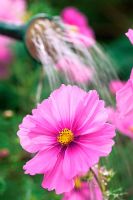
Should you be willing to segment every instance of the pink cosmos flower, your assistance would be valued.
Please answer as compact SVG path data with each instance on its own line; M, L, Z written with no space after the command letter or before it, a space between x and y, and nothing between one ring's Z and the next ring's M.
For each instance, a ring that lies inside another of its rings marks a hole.
M133 115L125 116L127 117L120 115L122 114L113 108L108 108L109 116L108 114L109 118L108 116L108 121L114 125L118 131L124 135L125 135L131 138L132 140L133 138L133 123L132 121Z
M126 84L118 91L117 90L116 96L117 108L121 115L126 116L132 114L133 114L133 69L132 69L130 77Z
M93 73L91 69L81 63L80 63L75 59L69 59L69 57L65 57L58 61L58 63L56 65L58 70L68 75L69 79L75 81L73 82L82 83L86 83L92 80L93 76Z
M116 92L124 86L126 82L124 81L116 80L112 80L109 85L109 88L112 94L116 94Z
M111 123L115 125L118 130L125 135L126 135L133 139L133 104L133 69L131 72L130 78L127 82L121 89L116 92L116 101L117 105L116 109L112 108L108 108L108 113L109 118L108 118Z
M1 1L0 17L0 20L3 20L7 22L14 22L18 24L20 24L22 22L22 18L25 10L26 4L25 0L3 0L5 1Z
M133 29L128 29L128 32L125 34L133 45Z
M115 118L116 127L123 133L127 135L132 138L133 138L133 120L132 122L133 116L133 70L132 70L130 78L125 85L125 86L120 89L116 94L117 110L115 114Z
M89 91L88 93L76 86L69 86L62 85L60 88L51 93L50 97L38 105L37 108L33 110L31 115L28 115L24 118L22 123L19 127L18 135L22 146L25 150L31 153L36 153L36 155L29 161L25 164L24 169L26 174L34 175L37 174L44 174L44 178L42 183L42 187L51 190L55 189L57 194L61 193L68 192L74 187L74 179L78 174L82 174L87 172L89 168L98 162L100 157L106 156L111 152L112 146L114 143L112 139L115 134L114 127L110 124L106 123L107 119L107 112L104 106L104 102L100 100L96 91Z
M103 200L102 194L100 189L98 185L95 180L91 180L90 182L84 182L77 179L76 179L75 183L75 187L69 192L65 193L63 199L61 200Z
M80 41L87 45L88 46L93 45L95 43L95 39L94 32L90 26L88 25L88 21L85 15L78 10L77 8L73 7L67 7L62 11L61 16L62 19L65 24L70 26L70 30L72 30L69 32L70 40L72 40L74 42L79 43Z
M114 116L116 111L115 108L114 108L110 106L106 108L108 113L108 121L112 123L114 122Z
M22 17L24 13L26 5L25 4L25 0L2 0L0 4L0 21L2 21L10 23L14 23L18 24L22 23ZM10 51L9 46L11 43L11 39L8 38L4 36L0 36L0 75L2 78L5 74L6 77L7 69L7 64L10 60L12 56L11 49Z

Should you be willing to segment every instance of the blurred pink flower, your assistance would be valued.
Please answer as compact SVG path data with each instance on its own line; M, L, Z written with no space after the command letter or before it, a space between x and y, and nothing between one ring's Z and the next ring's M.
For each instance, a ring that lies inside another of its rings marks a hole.
M61 16L62 19L65 24L70 26L70 30L72 30L67 34L70 36L70 40L74 42L78 42L79 43L80 41L84 43L85 45L89 46L94 44L95 42L95 37L93 29L89 26L88 21L85 15L78 10L77 8L73 7L67 7L62 11Z
M61 16L64 22L71 25L76 25L78 27L86 27L88 26L88 22L86 16L77 9L78 8L72 7L67 7L62 11Z
M132 68L130 75L130 79L133 80L133 70Z
M126 82L124 81L116 80L112 80L109 85L109 88L112 94L116 94L116 92L124 86Z
M24 0L3 0L2 2L1 0L0 15L0 20L3 20L7 22L12 23L12 22L15 23L20 24L22 23L22 19L26 6L26 1Z
M22 17L24 13L26 5L25 0L2 0L0 4L0 21L6 22L9 23L13 23L18 24L22 23ZM0 70L0 77L3 78L4 74L6 77L7 69L7 64L10 60L12 55L11 51L9 47L11 43L12 40L4 36L0 36Z
M110 106L106 108L108 113L108 121L113 124L115 125L114 121L116 120L114 120L115 112L116 112L115 108L114 108Z
M126 84L119 90L116 93L116 109L112 108L108 108L108 119L111 123L115 125L115 126L119 131L125 135L126 135L133 139L133 71L132 69L130 77Z
M4 149L0 149L0 159L2 159L8 157L9 155L10 154L8 149L6 148L2 148Z
M120 112L117 111L119 110L114 110L116 109L110 107L109 109L108 107L109 116L108 114L109 118L108 116L108 121L114 125L118 131L124 135L125 135L133 139L133 123L132 118L133 120L133 114L125 117L126 116L122 116Z
M123 133L127 135L132 138L133 138L133 105L133 74L133 70L132 70L130 78L125 85L125 86L120 89L116 94L117 112L115 114L115 121L117 129L121 131Z
M92 72L91 68L89 68L81 63L80 63L75 59L69 59L69 57L65 57L58 61L58 63L56 65L58 70L64 73L68 76L70 80L78 83L86 83L92 80L93 76L93 72Z
M133 29L128 29L128 33L127 31L126 35L132 44L133 44Z
M116 100L118 112L120 112L121 115L126 116L132 114L133 114L133 69L132 69L130 77L126 84L118 91L117 90L116 96Z
M95 44L95 40L91 37L88 37L84 35L79 32L77 32L73 31L73 30L70 26L67 32L67 41L75 44L76 45L80 45L82 48L89 47L93 46Z
M116 112L114 116L115 118L116 128L123 134L133 139L133 123L132 118L133 120L133 114L129 116L123 117L120 115L121 114Z
M69 86L62 85L61 87L53 92L47 100L45 100L32 111L32 115L28 115L24 118L22 123L19 127L18 135L20 139L21 146L30 153L38 153L29 161L28 161L24 167L25 173L30 175L41 174L45 174L44 179L42 183L42 187L51 190L55 189L57 194L61 193L68 192L74 187L74 178L79 174L87 172L90 167L98 162L100 157L106 156L111 152L112 146L114 143L112 139L115 136L114 127L106 122L107 118L107 111L104 107L104 102L100 100L96 91L86 92L76 86Z
M75 187L69 192L65 193L63 199L61 200L103 200L101 189L99 187L96 181L94 179L89 182L85 182L81 181L75 184Z

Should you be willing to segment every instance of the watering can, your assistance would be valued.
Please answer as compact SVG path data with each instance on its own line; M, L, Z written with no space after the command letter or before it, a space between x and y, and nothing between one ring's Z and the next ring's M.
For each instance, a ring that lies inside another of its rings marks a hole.
M23 41L26 47L26 48L32 57L33 58L38 61L39 60L38 57L36 49L33 40L32 42L33 34L37 34L40 36L42 34L46 27L45 28L45 23L46 23L53 27L52 28L56 29L61 30L61 26L60 26L51 18L42 13L43 14L38 14L31 18L26 24L22 25L17 25L1 22L0 23L0 35L4 35L10 37L19 41ZM39 26L39 31L34 27Z

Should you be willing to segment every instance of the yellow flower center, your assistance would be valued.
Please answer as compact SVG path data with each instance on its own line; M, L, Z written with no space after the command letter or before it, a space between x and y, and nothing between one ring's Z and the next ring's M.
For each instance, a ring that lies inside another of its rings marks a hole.
M75 188L77 189L81 188L81 182L80 178L77 177L75 180Z
M66 128L64 129L60 132L59 131L59 136L57 137L57 141L62 145L66 145L70 144L73 140L74 139L74 135L71 130L70 130Z

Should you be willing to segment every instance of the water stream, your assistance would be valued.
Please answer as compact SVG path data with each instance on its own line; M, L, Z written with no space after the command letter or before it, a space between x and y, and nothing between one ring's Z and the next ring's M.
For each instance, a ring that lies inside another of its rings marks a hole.
M73 31L71 26L66 26L59 20L53 22L45 19L44 24L41 20L40 24L35 25L34 29L38 31L34 31L36 32L41 32L41 28L43 25L44 29L43 34L36 34L35 35L33 31L33 36L32 40L35 46L38 56L43 68L43 72L48 78L51 90L53 90L60 86L61 83L70 84L75 84L86 90L89 88L93 88L97 90L102 98L106 100L109 104L113 102L112 101L108 87L110 80L117 79L117 75L115 71L112 63L108 57L105 52L97 42L92 39ZM39 85L39 92L41 95L40 89L41 88ZM37 99L39 100L39 96Z

